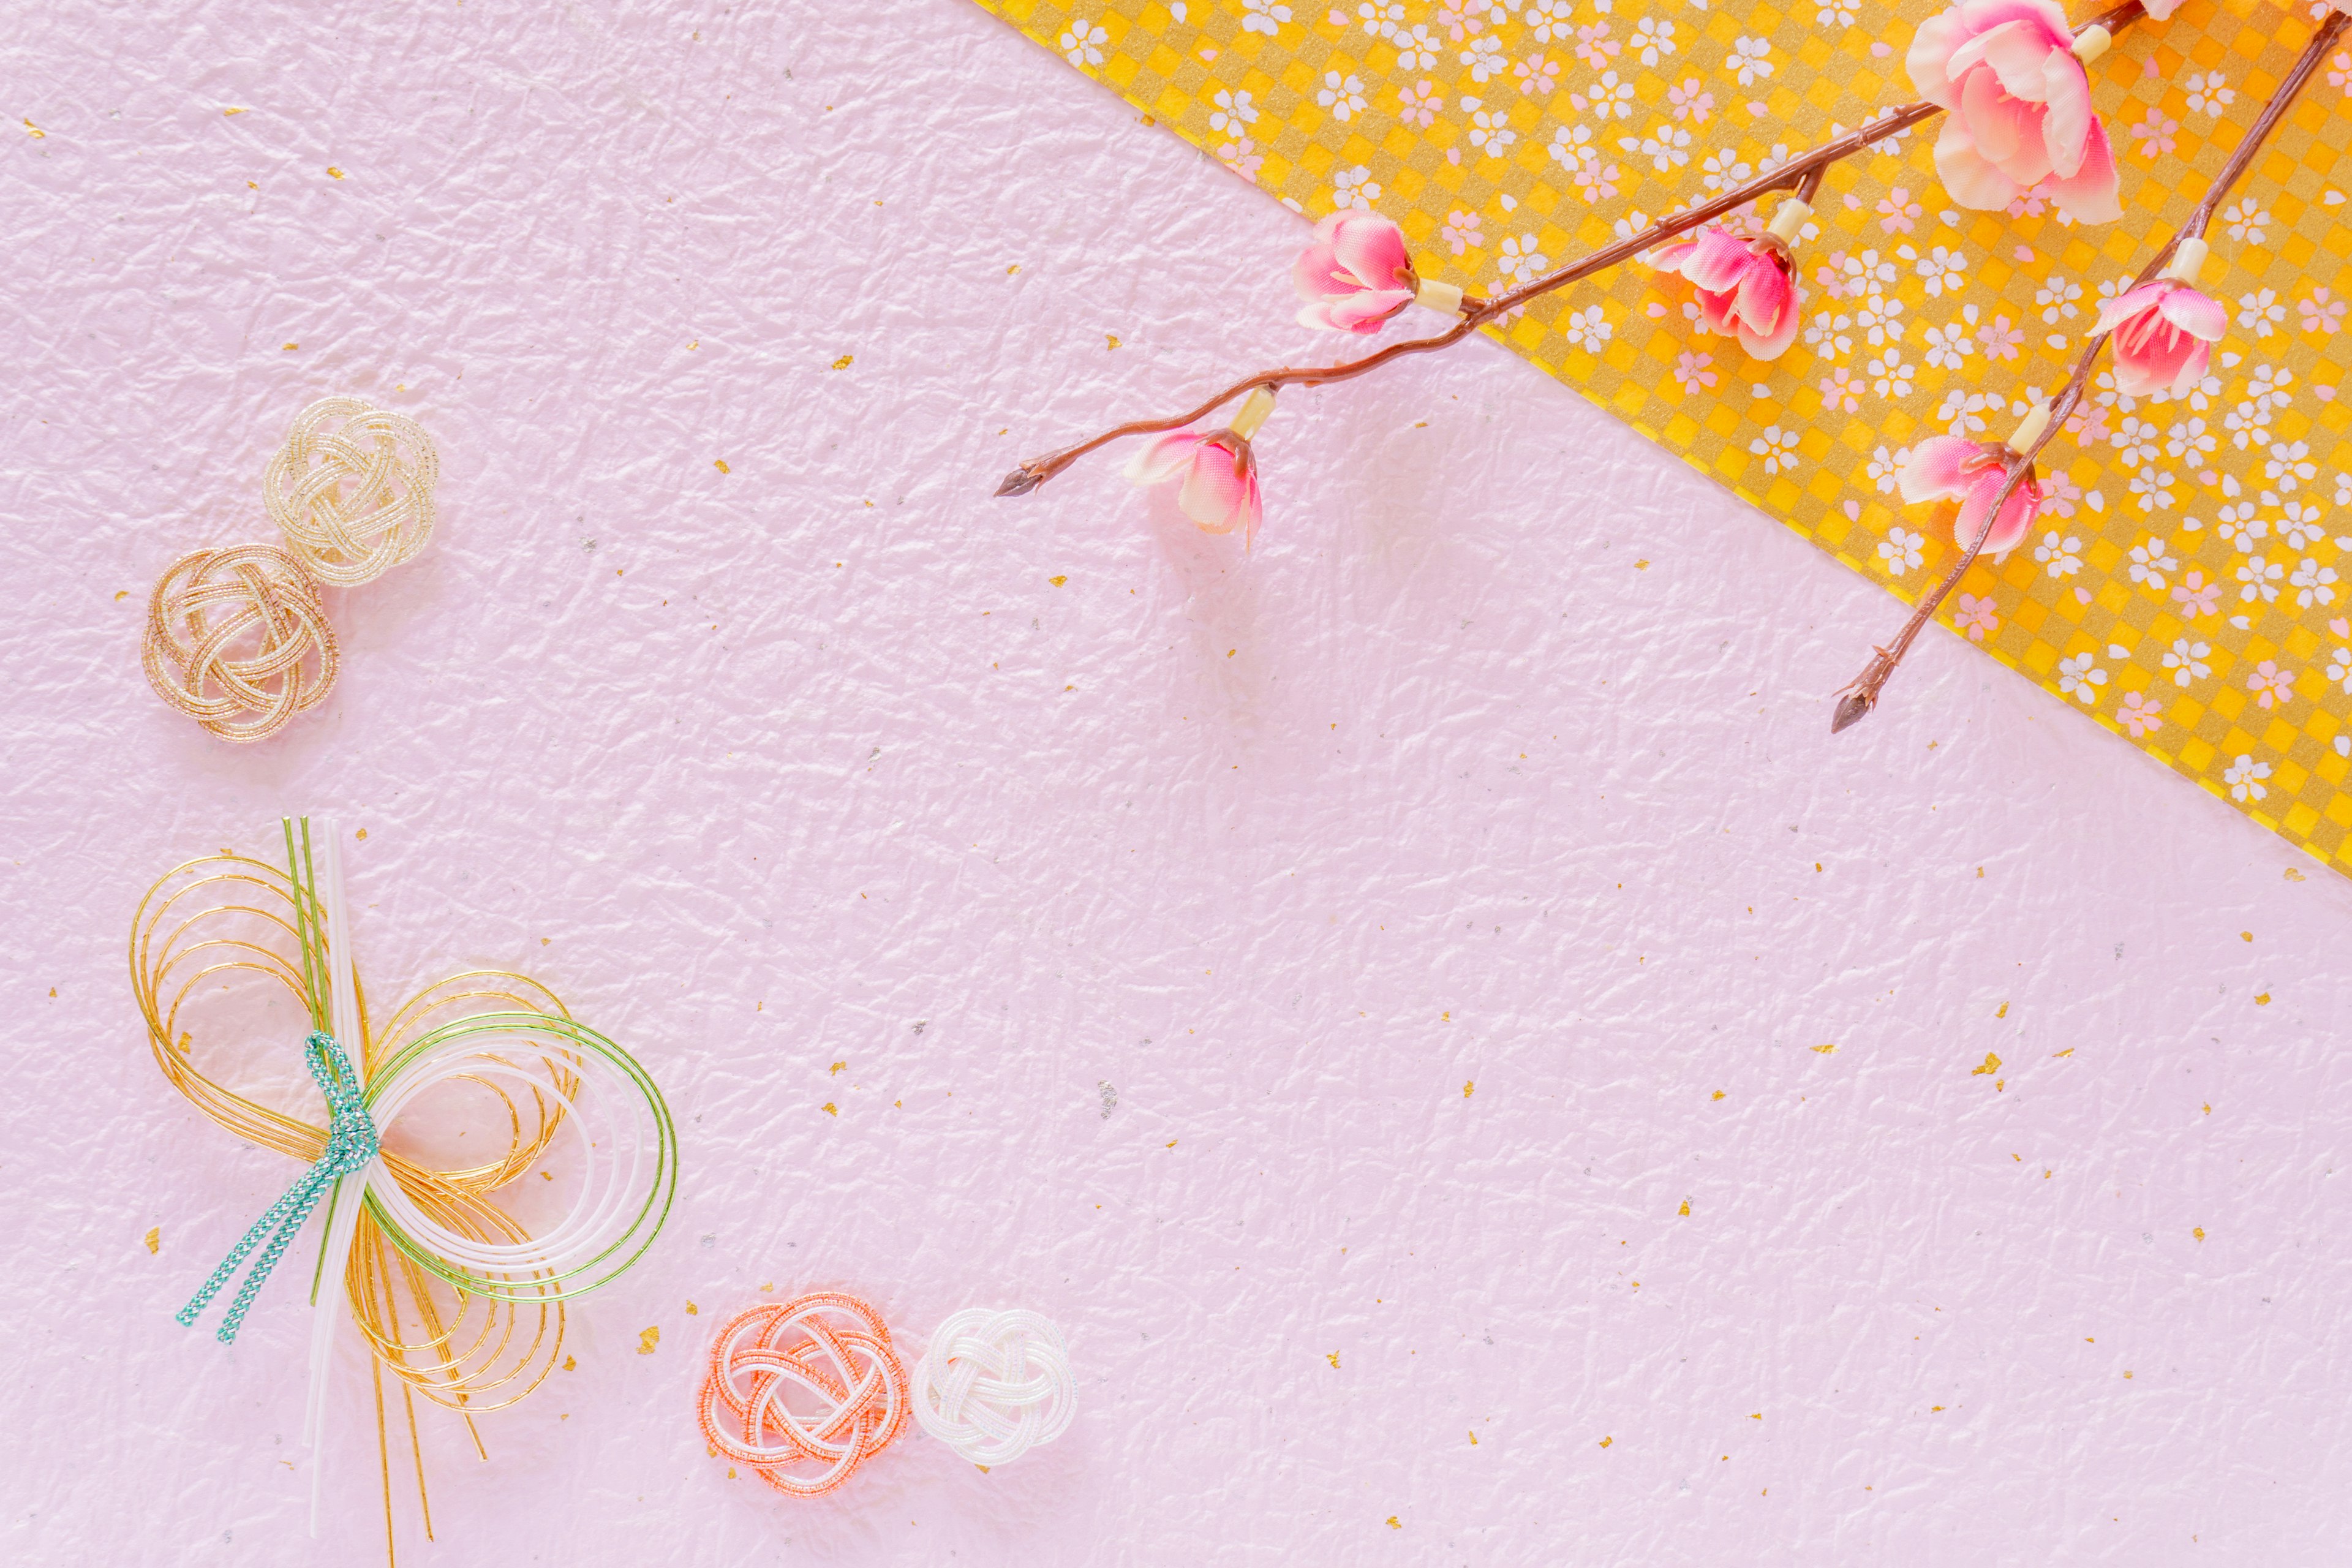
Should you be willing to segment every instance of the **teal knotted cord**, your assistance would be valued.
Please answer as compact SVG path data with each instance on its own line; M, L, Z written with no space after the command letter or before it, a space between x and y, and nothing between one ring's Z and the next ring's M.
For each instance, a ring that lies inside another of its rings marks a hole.
M309 1067L331 1112L327 1145L320 1159L249 1229L176 1318L184 1325L191 1325L244 1260L268 1237L268 1243L226 1313L215 1337L223 1343L232 1343L253 1299L323 1195L344 1176L359 1173L379 1152L379 1137L366 1107L362 1088L341 1047L329 1032L316 1029L308 1036L305 1053Z

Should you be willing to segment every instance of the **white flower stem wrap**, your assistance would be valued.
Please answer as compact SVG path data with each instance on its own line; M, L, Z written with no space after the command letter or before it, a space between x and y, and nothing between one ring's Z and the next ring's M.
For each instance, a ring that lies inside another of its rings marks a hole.
M1075 1414L1076 1382L1061 1331L1049 1319L1031 1310L969 1309L952 1314L940 1325L911 1377L911 1401L916 1419L926 1433L946 1444L961 1458L985 1468L1007 1464L1066 1432Z

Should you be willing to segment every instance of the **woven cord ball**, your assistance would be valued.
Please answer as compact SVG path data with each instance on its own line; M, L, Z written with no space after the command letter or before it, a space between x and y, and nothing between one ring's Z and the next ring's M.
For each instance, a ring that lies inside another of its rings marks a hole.
M276 547L248 544L190 552L166 568L152 594L142 658L146 673L158 694L221 739L254 742L273 735L296 714L322 701L337 679L338 657L335 637L320 602L317 585L297 559Z
M436 520L432 494L438 477L437 457L430 440L413 420L351 396L331 396L314 403L298 415L284 446L269 463L264 484L266 507L291 550L320 582L342 587L363 584L415 556L428 541Z
M907 1377L878 1312L865 1301L840 1292L813 1292L779 1304L753 1307L727 1322L716 1335L697 1405L700 1426L712 1450L747 1467L787 1496L814 1497L832 1490L902 1431L908 1409Z
M1061 1332L1051 1321L1032 1310L969 1309L951 1315L939 1326L913 1374L910 1395L919 1426L966 1459L986 1468L1010 1463L1034 1447L1054 1440L1068 1428L1075 1413L1075 1378Z

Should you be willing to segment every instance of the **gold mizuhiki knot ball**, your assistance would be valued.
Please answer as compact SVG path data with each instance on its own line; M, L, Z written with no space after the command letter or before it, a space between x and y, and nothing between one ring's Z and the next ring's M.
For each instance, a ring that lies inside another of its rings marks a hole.
M247 544L190 552L168 566L152 594L142 654L143 668L159 695L219 737L235 742L257 742L276 733L297 713L321 701L335 680L338 660L336 639L320 602L318 586L298 559L273 546Z
M432 493L438 478L438 459L432 443L415 421L351 396L331 396L313 404L298 415L284 446L268 467L264 487L267 511L285 535L287 546L320 583L345 587L362 584L416 555L431 536L435 517Z

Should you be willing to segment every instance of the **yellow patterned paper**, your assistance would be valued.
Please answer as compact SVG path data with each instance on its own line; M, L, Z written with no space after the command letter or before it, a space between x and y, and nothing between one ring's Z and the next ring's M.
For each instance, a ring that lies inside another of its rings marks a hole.
M1911 33L1937 7L1803 0L1786 12L1752 0L1073 0L980 2L1305 216L1369 205L1402 224L1423 273L1489 293L1584 253L1916 96L1902 67ZM2323 69L2213 226L2202 287L2230 307L2233 323L2202 386L2182 400L2122 399L2104 377L2075 426L2044 454L2055 497L2022 546L1970 572L1944 622L2321 859L2352 867L2352 444L2336 395L2346 355L2350 51ZM1796 347L1768 365L1694 328L1686 287L1633 264L1538 302L1498 331L1517 351L1908 601L1953 562L1948 507L1904 507L1893 489L1895 455L1933 433L2005 437L2032 398L2066 381L2098 306L2185 217L2311 35L2311 11L2247 0L2190 0L2167 23L2135 23L2090 72L2118 160L2125 217L2098 228L2070 225L2030 197L2004 214L1958 211L1933 174L1934 122L1831 170L1798 253L1807 328ZM1849 628L1856 669L1897 618Z

